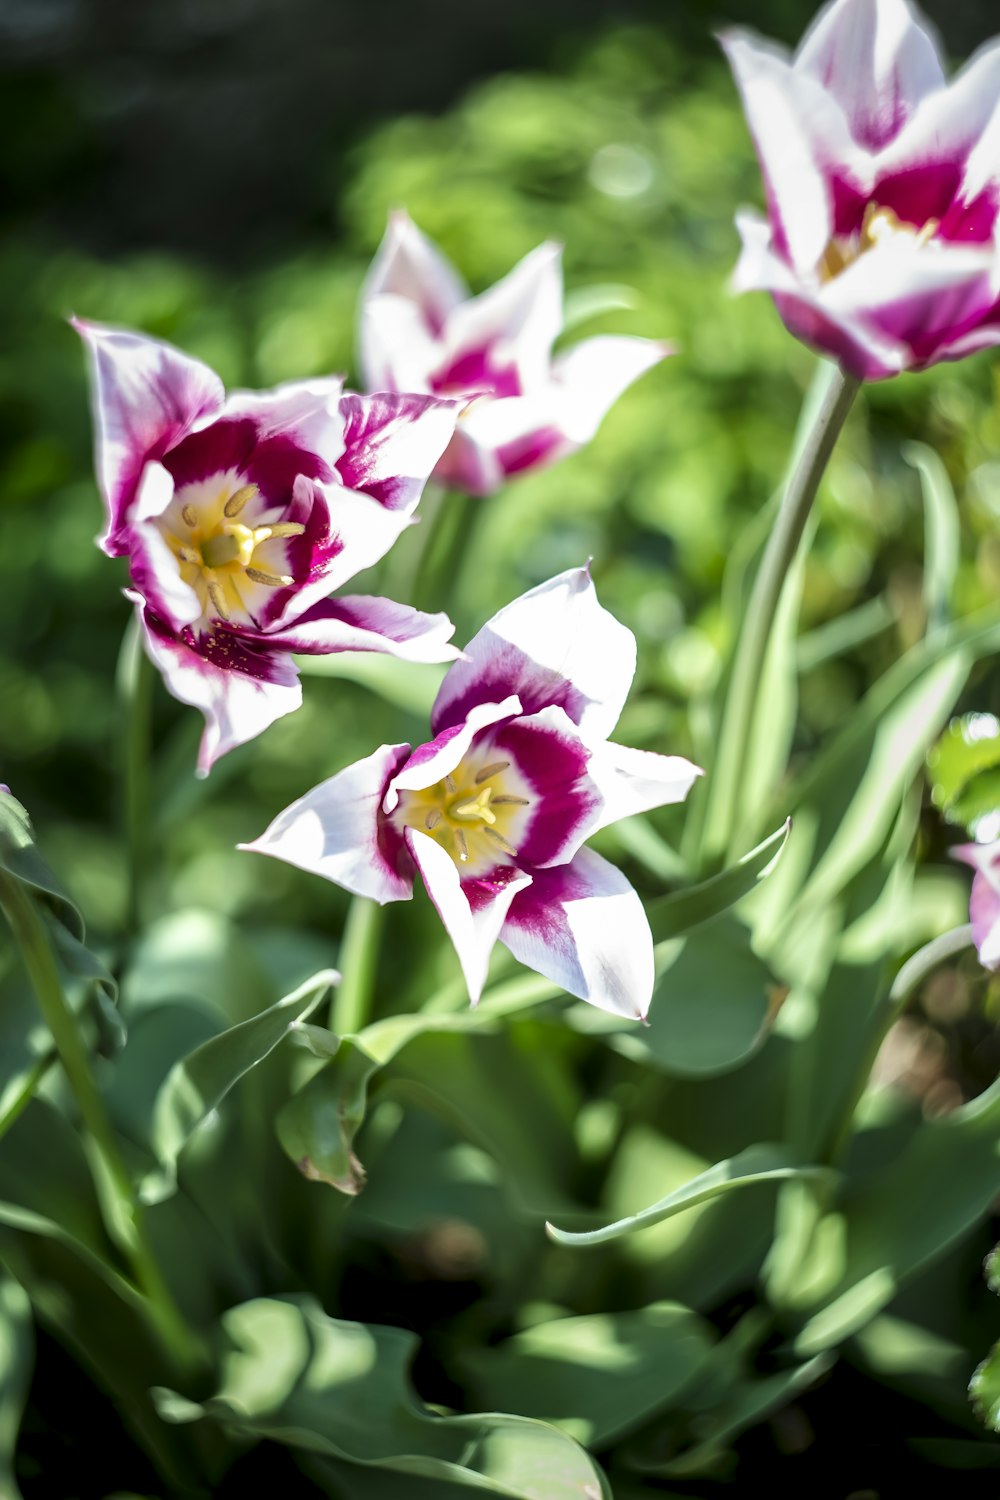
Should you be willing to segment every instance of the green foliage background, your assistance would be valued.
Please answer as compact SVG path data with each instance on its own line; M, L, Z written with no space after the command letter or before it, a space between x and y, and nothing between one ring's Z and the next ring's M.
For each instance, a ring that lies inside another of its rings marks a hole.
M682 50L661 25L606 31L559 69L488 78L444 114L391 119L355 146L336 189L338 237L265 262L220 265L151 250L101 256L22 227L0 251L0 697L0 775L29 808L48 860L83 909L96 946L119 958L128 907L114 775L122 737L114 668L127 617L122 568L91 545L99 523L82 361L65 313L142 328L203 357L236 386L352 369L355 297L390 207L402 203L480 290L545 237L563 240L573 334L618 330L673 340L679 352L623 397L588 450L482 504L449 605L461 640L515 593L591 555L602 600L637 633L640 670L618 737L626 743L710 758L708 704L728 644L723 572L775 488L816 361L786 336L766 298L730 299L734 207L759 200L758 174L729 77L708 50ZM801 1421L838 1447L837 1400L866 1403L879 1385L883 1428L914 1462L996 1467L996 1449L980 1438L963 1389L985 1347L977 1265L990 1241L966 1236L895 1301L784 1357L806 1295L769 1263L777 1323L753 1324L752 1292L773 1233L775 1189L752 1187L599 1251L545 1246L540 1222L624 1217L755 1142L781 1139L791 1033L760 1040L770 974L735 928L709 929L714 990L701 1010L704 962L673 976L691 1020L676 1022L665 986L660 1039L609 1046L585 1017L568 1026L560 1003L494 1018L416 1036L396 1077L393 1038L385 1040L388 1086L355 1141L369 1182L355 1202L296 1175L274 1137L289 1070L269 1063L239 1088L240 1108L191 1143L183 1211L157 1219L170 1256L199 1266L177 1280L188 1315L213 1327L226 1308L233 1350L218 1389L157 1398L172 1424L228 1412L242 1435L308 1429L303 1484L351 1498L452 1494L443 1470L403 1479L365 1468L332 1417L301 1410L303 1375L281 1412L246 1407L244 1353L273 1326L324 1369L386 1360L396 1431L401 1377L401 1343L321 1356L324 1340L362 1337L319 1327L315 1297L336 1317L417 1331L416 1389L439 1406L552 1420L601 1454L613 1448L614 1495L711 1493L734 1474L733 1443L824 1375L842 1338L853 1338L829 1399L747 1441L743 1462L779 1465L800 1451ZM245 1021L337 955L347 901L334 887L234 850L302 791L385 740L420 739L434 676L353 669L308 676L304 708L194 782L197 717L156 690L152 929L124 969L123 1002L132 1038L110 1090L117 1119L143 1163L159 1149L148 1106L173 1061L222 1027ZM851 716L863 693L925 628L922 485L904 447L915 439L939 453L960 501L962 551L951 597L959 619L991 604L1000 590L1000 380L987 356L866 390L831 467L804 576L793 772ZM381 954L377 1016L406 1014L457 973L451 949L427 936L428 906L395 907ZM903 949L964 918L968 875L942 859L950 835L927 796L920 818L921 867ZM39 1212L68 1152L84 1173L57 1113L34 1106L14 1130L33 1130ZM610 833L605 846L650 899L662 892L665 852ZM988 1018L971 1047L948 1034L966 1094L986 1088L997 1058ZM1000 711L996 656L976 668L959 708ZM968 1124L970 1193L985 1197L996 1160ZM38 1493L41 1441L28 1425L20 1476L26 1498ZM402 549L358 589L391 589L413 561ZM451 1462L466 1442L460 1429L434 1430L438 1460ZM91 1361L99 1388L116 1390L115 1350ZM69 1340L86 1366L93 1326L69 1319ZM58 1422L45 1381L34 1389L34 1421ZM69 1453L86 1452L85 1424L61 1418ZM972 964L959 972L981 1015L988 998ZM44 1255L33 1267L57 1288L73 1278ZM42 1370L77 1381L47 1342ZM731 1009L721 1036L711 1034L721 988ZM11 1193L13 1149L0 1156L0 1187ZM152 1483L137 1459L121 1460L136 1487ZM672 842L681 828L673 811L653 823ZM4 1316L15 1329L25 1312L12 1288ZM8 992L20 981L12 955L2 953ZM363 1089L343 1052L344 1090ZM53 1290L49 1327L68 1319ZM107 1492L126 1483L105 1460ZM501 956L496 984L518 983ZM865 911L867 866L852 899ZM982 1214L958 1205L963 1228Z

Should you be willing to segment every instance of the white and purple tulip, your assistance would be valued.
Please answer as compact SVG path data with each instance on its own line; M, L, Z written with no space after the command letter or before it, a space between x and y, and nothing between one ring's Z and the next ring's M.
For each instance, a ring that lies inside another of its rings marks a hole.
M946 81L938 48L906 0L835 0L819 14L792 58L776 46L737 30L721 38L740 89L764 177L769 218L746 212L736 218L744 247L734 280L737 290L769 290L786 327L802 341L831 356L857 378L874 380L965 356L1000 341L1000 44L985 46L953 81Z
M360 362L367 389L417 392L462 398L468 404L434 476L443 484L476 495L491 495L508 477L552 462L590 442L608 409L634 380L673 351L668 345L639 337L605 336L589 338L553 358L551 346L564 327L560 246L545 243L526 256L505 278L474 299L448 261L402 210L393 214L362 291L359 334Z
M991 843L970 843L952 848L951 855L971 866L975 872L970 897L970 918L973 940L981 963L985 968L996 971L1000 969L1000 839Z
M447 644L453 628L445 615L429 615L379 597L327 597L354 575L382 557L408 525L428 476L451 439L460 403L429 396L344 394L339 378L287 384L269 392L225 394L219 378L207 367L167 344L127 331L75 321L90 354L98 475L107 508L107 528L99 543L110 556L128 555L133 587L126 592L137 606L147 649L174 697L200 708L207 721L197 764L204 775L216 759L300 705L302 692L291 653L319 654L349 650L378 651L425 663L453 659L457 651Z
M409 745L384 745L292 803L249 849L285 860L379 903L410 899L418 871L457 951L473 1004L480 997L493 944L499 938L521 962L599 1008L637 1019L645 1016L654 986L653 943L641 900L618 869L582 845L589 835L623 817L684 799L700 771L687 760L623 747L609 742L635 672L635 640L599 603L586 567L559 575L506 606L479 632L444 678L432 712L433 740L412 752Z

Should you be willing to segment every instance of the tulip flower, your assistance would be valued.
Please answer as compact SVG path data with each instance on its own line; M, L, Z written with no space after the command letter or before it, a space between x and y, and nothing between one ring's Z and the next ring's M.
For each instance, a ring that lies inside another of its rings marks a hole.
M174 697L200 708L207 720L198 761L203 775L220 755L255 736L301 703L301 688L291 654L374 650L422 662L454 659L450 621L384 599L360 596L329 599L331 592L382 557L409 523L427 477L450 440L460 404L428 395L344 395L339 378L292 383L268 392L226 394L213 371L171 346L137 334L77 321L89 351L93 384L97 470L107 509L107 526L99 545L111 556L128 555L133 587L125 592L137 607L147 649Z
M1000 251L997 232L1000 201L1000 46L991 43L949 84L934 41L905 0L835 0L816 19L794 55L742 32L721 38L739 85L765 180L768 221L746 212L737 217L744 249L734 277L737 290L767 289L790 332L833 358L857 378L871 380L961 357L1000 342Z
M973 940L983 967L992 970L1000 970L1000 840L985 844L968 843L951 849L952 856L965 862L975 870L970 899L970 917Z
M477 298L471 298L456 271L402 211L393 214L362 291L359 338L361 367L368 389L416 392L459 397L469 403L434 477L444 484L479 496L493 493L509 476L551 463L591 441L610 406L634 380L673 351L667 345L638 337L604 336L587 339L553 358L551 346L563 327L561 247L545 243L526 256L506 277Z
M684 799L700 770L683 758L630 749L608 742L635 672L634 636L600 606L586 568L564 573L526 593L490 620L446 674L432 711L432 740L413 751L408 744L386 745L316 787L279 815L258 841L243 847L280 858L380 903L411 898L415 873L419 873L457 951L473 1004L480 995L497 938L522 962L594 1006L633 1018L644 1017L653 988L653 943L642 903L622 873L583 844L593 832L625 816Z

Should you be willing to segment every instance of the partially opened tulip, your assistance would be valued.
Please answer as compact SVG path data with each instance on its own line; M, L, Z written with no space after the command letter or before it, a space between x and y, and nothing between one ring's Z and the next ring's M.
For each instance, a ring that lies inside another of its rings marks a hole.
M985 47L953 81L947 83L936 44L906 0L835 0L819 14L794 55L737 31L722 38L741 91L765 180L768 218L745 213L737 217L744 250L734 278L738 290L767 289L791 333L834 358L856 378L871 380L961 357L1000 342L1000 106L1000 45Z
M975 872L970 899L970 917L973 941L983 966L991 970L1000 970L1000 840L984 844L969 843L952 849L952 855L970 865Z
M363 288L360 316L360 360L367 389L417 392L458 397L471 402L460 418L455 435L434 476L444 484L479 496L494 492L507 477L554 461L590 442L608 409L632 382L672 351L667 345L638 337L606 336L592 337L553 357L551 346L563 327L561 252L556 244L544 244L526 256L503 280L473 299L452 266L402 211L393 215Z
M651 932L639 897L616 867L582 845L591 834L623 817L684 799L700 771L686 759L630 749L608 742L635 672L635 643L631 633L600 606L586 568L561 574L505 607L482 629L444 678L431 717L432 740L412 752L409 745L386 745L323 783L286 809L249 849L278 857L380 903L409 899L418 872L456 948L473 1003L482 991L491 950L498 938L522 962L594 1006L633 1018L644 1017L654 987Z
M343 394L339 378L293 383L265 393L225 393L215 373L170 345L133 333L77 321L91 357L98 473L107 509L107 526L99 545L112 556L129 555L134 600L148 650L174 696L201 709L207 721L198 761L203 774L220 755L253 737L302 701L292 653L377 651L423 662L454 659L449 620L375 597L327 597L347 580L382 557L410 522L426 480L451 438L460 404L429 396Z

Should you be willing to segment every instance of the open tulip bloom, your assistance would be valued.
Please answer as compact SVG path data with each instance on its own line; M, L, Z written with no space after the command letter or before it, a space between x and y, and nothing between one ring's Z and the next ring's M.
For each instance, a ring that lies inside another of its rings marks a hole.
M444 484L477 495L491 494L511 475L547 464L590 442L609 407L635 379L671 352L668 345L639 337L603 336L589 338L553 358L552 345L564 326L560 246L545 243L526 256L505 278L474 299L438 248L400 211L393 215L363 288L360 316L360 361L367 388L461 397L470 403L434 476Z
M738 289L767 289L790 332L834 358L859 379L875 379L957 358L1000 342L1000 104L1000 47L994 42L982 50L951 83L946 82L936 44L904 0L837 0L820 13L792 59L774 46L737 31L722 38L743 97L765 180L769 219L744 212L737 219L744 247L734 280Z
M970 918L973 940L981 963L987 969L1000 971L1000 840L985 844L970 843L953 848L951 854L969 865L975 870L970 899Z
M107 528L99 544L111 556L127 555L146 646L174 697L201 709L207 722L199 756L199 771L300 705L301 690L291 654L373 650L423 662L452 659L451 622L381 598L327 596L383 556L410 522L426 480L451 438L460 404L429 395L344 395L339 378L287 384L267 393L226 393L211 369L170 346L134 333L77 321L91 356L98 473L107 509Z
M447 672L431 714L432 740L412 752L410 745L386 745L319 785L284 811L249 849L273 855L381 903L409 898L418 871L457 951L473 1003L481 994L493 945L498 937L521 962L602 1009L641 1019L649 1006L654 979L652 935L639 897L616 867L582 845L588 836L620 818L684 799L700 770L685 759L624 748L609 741L635 672L633 635L601 607L586 568L566 572L526 593L491 619Z

